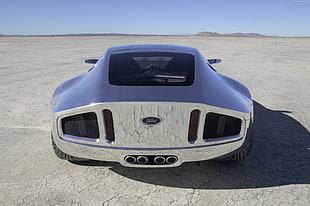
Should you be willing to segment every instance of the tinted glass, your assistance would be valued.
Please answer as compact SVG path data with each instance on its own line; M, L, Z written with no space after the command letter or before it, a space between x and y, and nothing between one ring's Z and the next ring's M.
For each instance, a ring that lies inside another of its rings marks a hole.
M184 86L191 85L194 80L194 58L192 54L173 53L145 52L143 53L131 53L119 54L111 55L110 59L109 70L109 82L114 85L151 86Z

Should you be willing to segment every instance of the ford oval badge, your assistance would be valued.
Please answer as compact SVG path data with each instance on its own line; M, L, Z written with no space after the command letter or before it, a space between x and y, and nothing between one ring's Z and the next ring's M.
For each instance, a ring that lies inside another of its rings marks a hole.
M155 125L160 123L161 121L161 119L156 117L148 117L144 118L141 120L144 124L149 125Z

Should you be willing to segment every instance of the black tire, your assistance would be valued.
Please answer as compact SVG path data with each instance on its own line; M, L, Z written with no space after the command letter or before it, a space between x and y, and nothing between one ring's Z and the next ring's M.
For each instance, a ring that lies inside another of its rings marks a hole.
M74 162L89 161L88 159L81 158L69 155L61 151L57 146L52 135L51 134L52 146L54 151L57 157L61 159L71 161L69 162Z
M246 158L250 152L252 147L254 135L253 123L252 120L248 129L245 141L241 147L235 151L232 152L223 156L219 157L214 160L218 161L237 161L242 160Z

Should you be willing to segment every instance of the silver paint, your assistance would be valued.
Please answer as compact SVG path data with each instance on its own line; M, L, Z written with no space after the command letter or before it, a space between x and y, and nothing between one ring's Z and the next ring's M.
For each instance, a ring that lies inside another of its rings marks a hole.
M64 111L58 113L54 113L55 124L52 131L57 145L63 152L75 156L107 161L117 161L126 166L133 166L122 160L128 155L176 155L179 160L176 164L168 165L164 167L172 166L176 166L184 162L210 159L227 153L236 149L242 145L250 119L250 114L197 103L161 102L117 102L113 103L100 103ZM71 136L63 134L61 126L61 119L76 114L85 112L95 112L97 115L100 133L100 138L95 140L91 139ZM242 121L241 131L239 135L232 136L207 140L203 140L203 128L207 112L213 112L240 118ZM187 138L190 112L194 109L199 109L201 112L198 129L198 140L193 144L189 143ZM107 143L102 113L103 109L108 109L112 111L114 120L115 134L115 142L112 144ZM163 120L161 124L155 125L147 125L141 124L140 119L144 116L158 116ZM145 165L134 165L140 167L145 167Z
M89 72L74 78L60 85L55 91L52 99L53 105L53 123L52 132L56 145L64 152L73 156L106 161L115 161L125 166L133 166L124 160L125 156L132 155L175 155L178 159L177 163L159 166L168 167L178 166L184 162L212 159L228 153L237 149L242 145L251 118L253 103L249 90L242 84L211 69L203 56L195 48L169 45L127 45L108 49L104 55ZM195 79L193 85L187 86L118 86L110 85L108 79L108 69L110 54L134 52L148 52L175 52L193 54L195 59ZM85 112L95 112L97 115L100 135L99 139L91 140L87 138L76 137L63 134L60 122L62 118ZM208 140L203 140L203 128L207 112L213 112L236 117L242 120L241 131L239 135ZM197 141L189 143L187 136L188 132L190 112L195 109L199 109L201 113L199 121ZM115 143L107 142L102 112L104 108L112 111L115 131ZM161 118L159 124L149 125L142 124L141 120L147 117L154 117ZM149 165L133 165L141 167L154 167Z
M197 49L186 47L167 45L136 45L130 46L113 47L107 50L105 54L97 63L92 70L84 74L74 78L60 85L55 91L52 99L60 97L54 107L52 112L57 112L77 107L85 106L93 103L108 102L130 102L135 101L146 102L186 102L201 103L239 111L249 113L251 113L246 101L252 102L251 96L247 88L240 83L232 79L212 70L209 66L206 60ZM110 55L119 53L138 52L148 52L146 51L161 52L176 52L192 54L195 60L195 79L193 84L189 86L117 86L109 84L108 77L108 70Z

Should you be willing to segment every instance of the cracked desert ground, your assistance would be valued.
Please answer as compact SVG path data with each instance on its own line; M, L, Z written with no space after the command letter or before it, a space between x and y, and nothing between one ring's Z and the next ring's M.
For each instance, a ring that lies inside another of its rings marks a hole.
M303 206L310 205L310 137L309 133L310 123L310 38L240 38L177 36L102 36L100 37L0 37L0 113L0 162L0 205L156 205L286 205ZM52 151L50 136L50 102L52 94L57 85L88 70L90 66L83 63L83 59L100 57L106 48L111 46L140 43L175 44L196 47L208 58L222 58L223 62L214 66L218 71L240 81L249 87L255 101L255 141L251 152L246 160L236 163L218 162L210 161L186 163L179 167L166 169L140 169L123 167L116 163L106 163L93 161L88 164L80 165L58 159Z

